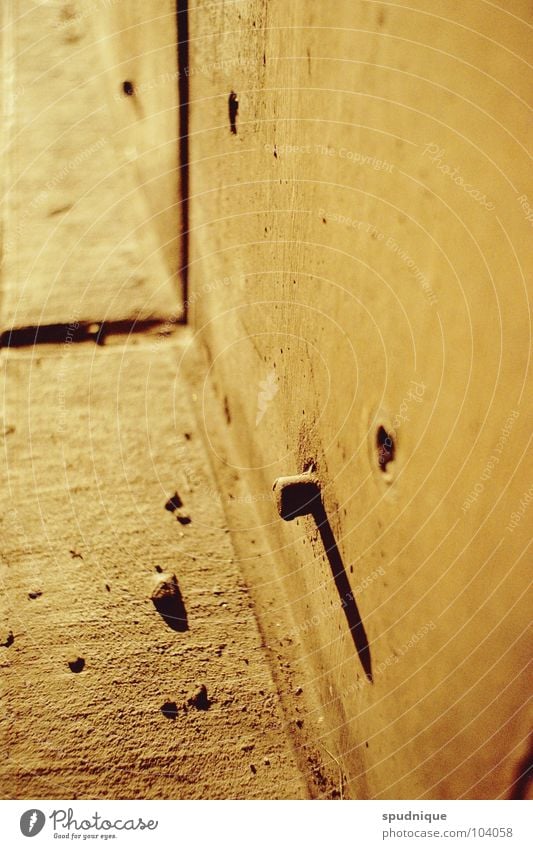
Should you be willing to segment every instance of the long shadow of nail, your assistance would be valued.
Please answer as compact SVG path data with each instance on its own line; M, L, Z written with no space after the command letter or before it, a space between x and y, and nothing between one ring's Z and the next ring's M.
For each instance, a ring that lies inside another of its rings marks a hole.
M367 635L355 600L352 594L350 585L340 552L337 545L334 534L323 505L321 502L314 506L313 513L330 565L334 579L351 635L363 669L368 680L373 683L371 655Z

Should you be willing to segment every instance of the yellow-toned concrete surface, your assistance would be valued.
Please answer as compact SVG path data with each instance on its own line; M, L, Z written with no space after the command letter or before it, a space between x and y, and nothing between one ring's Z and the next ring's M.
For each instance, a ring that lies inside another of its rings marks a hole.
M532 491L528 465L530 316L527 284L533 199L528 150L531 45L529 3L371 2L216 3L192 0L190 7L190 282L195 339L208 353L210 382L234 448L219 458L220 480L234 480L238 547L260 604L265 601L267 638L276 641L280 668L289 653L305 679L300 743L324 746L340 766L346 795L358 798L500 798L527 792L521 777L527 764L528 564ZM282 523L270 494L274 478L316 468L329 526L320 533L312 516ZM206 438L213 445L216 417L204 418Z
M282 715L247 587L240 574L222 508L192 411L190 391L175 366L182 346L157 335L115 340L106 347L87 345L44 346L2 353L2 444L0 650L2 690L0 792L3 798L304 798L308 795ZM161 581L172 584L173 574L180 589L176 607L159 609L154 602L161 598Z
M2 5L2 211L3 229L1 282L2 330L29 326L161 318L178 314L181 214L179 204L177 42L175 5L171 3L88 3L69 0L38 4L32 0L7 0Z

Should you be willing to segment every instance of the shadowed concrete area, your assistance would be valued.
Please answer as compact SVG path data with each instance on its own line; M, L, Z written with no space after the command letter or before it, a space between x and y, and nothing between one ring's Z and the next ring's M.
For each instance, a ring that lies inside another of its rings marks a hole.
M308 794L287 738L248 593L235 562L231 540L191 413L187 388L176 374L176 343L156 337L130 337L127 344L48 345L2 353L2 392L4 396L2 522L3 548L0 664L4 686L1 722L4 757L0 769L0 791L4 798L211 798L304 797ZM176 629L157 609L162 597L184 617L187 628Z

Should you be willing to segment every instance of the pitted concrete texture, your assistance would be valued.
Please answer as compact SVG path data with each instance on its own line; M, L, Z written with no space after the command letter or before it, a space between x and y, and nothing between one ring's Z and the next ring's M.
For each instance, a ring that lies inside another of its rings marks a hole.
M2 354L4 410L3 429L2 552L1 662L3 686L1 725L4 755L0 769L0 793L10 798L306 798L307 792L288 739L248 592L239 574L222 510L190 410L188 391L176 369L176 349L166 340L155 338L102 347L89 345L47 346ZM166 610L158 604L158 589L166 579L171 589Z

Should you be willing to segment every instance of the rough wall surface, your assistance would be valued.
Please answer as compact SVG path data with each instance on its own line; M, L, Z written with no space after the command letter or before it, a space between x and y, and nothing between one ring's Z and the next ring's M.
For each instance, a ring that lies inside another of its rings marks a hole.
M190 4L191 278L195 330L210 357L210 379L217 391L236 450L223 460L249 500L240 506L255 543L262 539L262 561L243 546L244 567L283 625L278 641L294 645L306 670L306 733L323 742L342 765L347 793L357 797L494 797L512 794L526 755L526 567L530 481L526 472L529 320L526 284L532 186L527 184L528 3L399 2L394 4L348 0L331 5L300 0L217 4L195 0ZM282 524L269 495L274 477L303 471L312 462L317 470L332 534L322 539L310 517Z
M28 0L2 3L3 89L2 165L3 169L2 329L86 321L164 318L177 310L180 225L178 151L176 16L175 4L167 0L156 3L84 3L77 0L38 3Z

